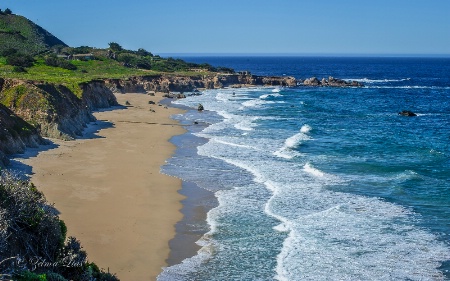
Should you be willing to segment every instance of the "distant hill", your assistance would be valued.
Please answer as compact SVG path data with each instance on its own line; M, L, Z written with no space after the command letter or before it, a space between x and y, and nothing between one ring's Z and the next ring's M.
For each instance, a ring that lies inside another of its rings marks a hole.
M12 48L17 50L21 53L32 55L38 54L48 50L55 45L67 46L65 43L41 27L26 18L22 16L11 14L0 14L0 53L4 51Z

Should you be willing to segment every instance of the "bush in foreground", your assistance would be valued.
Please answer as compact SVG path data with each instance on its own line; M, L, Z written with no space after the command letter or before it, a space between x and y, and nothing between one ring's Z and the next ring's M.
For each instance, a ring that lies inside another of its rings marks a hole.
M64 223L58 216L53 206L49 205L42 193L38 191L34 185L28 181L19 178L11 173L2 171L0 175L0 276L7 276L12 277L16 280L40 280L44 281L57 280L118 280L113 274L103 272L94 264L88 262L86 253L82 248L79 241L72 237L66 238L67 229Z

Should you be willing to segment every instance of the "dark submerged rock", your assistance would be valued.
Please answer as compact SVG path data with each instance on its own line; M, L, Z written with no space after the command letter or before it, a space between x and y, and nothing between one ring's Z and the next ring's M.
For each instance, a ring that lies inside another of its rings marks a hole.
M412 112L413 111L404 110L398 113L398 114L402 116L413 117L418 115Z

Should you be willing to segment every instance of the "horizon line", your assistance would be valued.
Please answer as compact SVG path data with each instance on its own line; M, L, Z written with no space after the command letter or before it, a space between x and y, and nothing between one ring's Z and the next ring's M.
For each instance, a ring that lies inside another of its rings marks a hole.
M376 57L409 58L450 58L450 54L427 54L423 53L413 54L402 54L396 53L388 54L372 53L374 54L362 53L232 53L194 52L168 52L164 53L154 53L161 56L183 56L187 57L202 56L220 56L224 57L241 56L253 56L255 57L272 56L311 57L368 57Z

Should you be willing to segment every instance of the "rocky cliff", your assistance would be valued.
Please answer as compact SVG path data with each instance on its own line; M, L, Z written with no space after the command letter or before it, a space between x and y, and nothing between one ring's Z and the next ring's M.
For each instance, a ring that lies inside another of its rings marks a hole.
M287 86L291 87L297 85L297 80L293 77L269 77L252 75L248 73L239 73L235 74L218 74L210 75L188 76L162 75L135 77L126 80L112 79L107 79L105 82L108 88L112 91L118 93L155 91L156 92L186 92L193 91L198 88L213 89L217 88L230 87L255 86Z
M356 81L349 81L338 79L331 77L327 79L324 78L320 80L315 77L303 80L299 80L293 77L288 76L284 77L274 76L261 76L253 75L247 72L242 73L189 76L162 75L135 77L124 80L114 79L109 79L105 81L107 87L112 91L118 93L155 91L160 92L191 92L198 88L211 89L215 89L227 87L266 86L272 86L293 87L301 85L323 87L360 87L364 85Z
M26 147L36 147L40 144L44 144L45 140L41 137L35 127L26 122L2 104L0 104L0 167L7 165L9 161L5 154L23 153Z
M65 86L36 81L27 81L11 79L0 79L0 102L37 129L40 134L45 137L64 139L69 140L81 134L87 123L95 120L91 112L93 109L112 106L118 104L110 89L106 87L104 81L94 81L89 83L81 84L82 93L81 98L77 97L74 93Z

